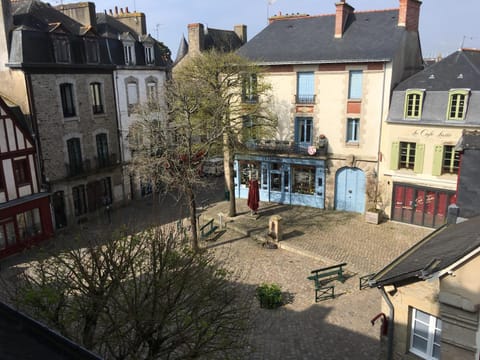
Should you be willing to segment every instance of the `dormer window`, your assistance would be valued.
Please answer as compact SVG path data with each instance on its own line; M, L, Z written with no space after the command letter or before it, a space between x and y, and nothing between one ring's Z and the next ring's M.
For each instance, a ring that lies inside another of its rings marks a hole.
M412 119L416 120L421 118L424 91L425 90L421 89L406 90L405 100L404 119Z
M154 53L154 47L150 45L145 45L144 50L145 48L145 60L148 65L154 64L155 60Z
M124 43L124 48L125 64L128 65L135 65L135 54L134 43Z
M71 61L70 46L68 38L63 36L58 36L53 39L53 40L55 59L57 63L70 63Z
M464 120L466 113L468 100L469 90L467 89L451 89L449 93L449 100L447 114L447 120Z
M98 43L96 39L87 39L89 38L85 39L85 45L86 57L87 63L91 64L95 64L99 63L99 52Z

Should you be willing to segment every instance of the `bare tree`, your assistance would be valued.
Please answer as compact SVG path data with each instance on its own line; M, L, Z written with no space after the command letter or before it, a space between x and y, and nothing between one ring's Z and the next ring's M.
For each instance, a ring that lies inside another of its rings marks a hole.
M252 62L233 53L223 53L215 51L209 51L189 59L175 74L177 80L196 84L201 91L202 98L201 105L202 119L208 123L213 124L222 131L222 153L224 158L225 182L230 195L229 216L236 216L236 208L234 188L234 176L233 161L235 152L248 140L253 136L259 138L267 132L272 132L276 127L276 117L272 109L269 93L270 87L263 78L261 69ZM254 133L246 134L244 128L247 121L250 129L255 128Z
M200 357L209 358L227 358L244 347L248 328L250 303L242 295L234 276L223 269L209 252L194 252L190 247L186 229L152 228L141 233L119 236L113 236L111 240L101 243L90 238L73 244L72 248L39 261L19 276L16 282L17 290L14 300L20 308L75 341L109 359L188 359Z

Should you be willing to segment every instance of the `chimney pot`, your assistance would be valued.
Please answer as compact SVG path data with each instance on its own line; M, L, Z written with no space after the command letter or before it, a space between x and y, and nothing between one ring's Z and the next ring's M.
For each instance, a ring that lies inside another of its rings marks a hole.
M129 13L129 11L128 6L125 8L125 12L128 13Z
M116 5L114 9L115 9L115 15L118 15L118 8Z

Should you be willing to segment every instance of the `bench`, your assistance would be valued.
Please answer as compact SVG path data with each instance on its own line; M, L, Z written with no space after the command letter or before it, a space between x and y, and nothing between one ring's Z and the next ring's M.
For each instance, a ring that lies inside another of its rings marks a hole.
M216 227L213 222L214 220L215 219L211 219L211 220L204 224L204 225L200 227L201 237L204 238L208 237L211 234L217 229L217 225Z
M334 279L341 281L342 283L345 281L345 277L343 273L343 267L347 265L346 263L339 264L314 270L311 271L311 275L306 279L314 281L315 289L315 302L316 302L330 298L334 298L334 285L324 286L322 283L321 279L326 278Z

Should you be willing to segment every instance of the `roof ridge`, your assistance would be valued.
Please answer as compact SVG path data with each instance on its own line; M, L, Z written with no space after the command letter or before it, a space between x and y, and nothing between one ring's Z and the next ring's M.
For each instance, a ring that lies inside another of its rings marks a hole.
M290 13L282 14L281 12L277 15L273 15L268 19L271 20L276 21L298 19L313 18L333 16L337 15L334 13L328 13L312 15L303 13L299 13L295 14L296 13L288 14ZM358 11L354 11L353 14L377 13L391 11L398 11L398 8L388 8L386 9L363 10Z

